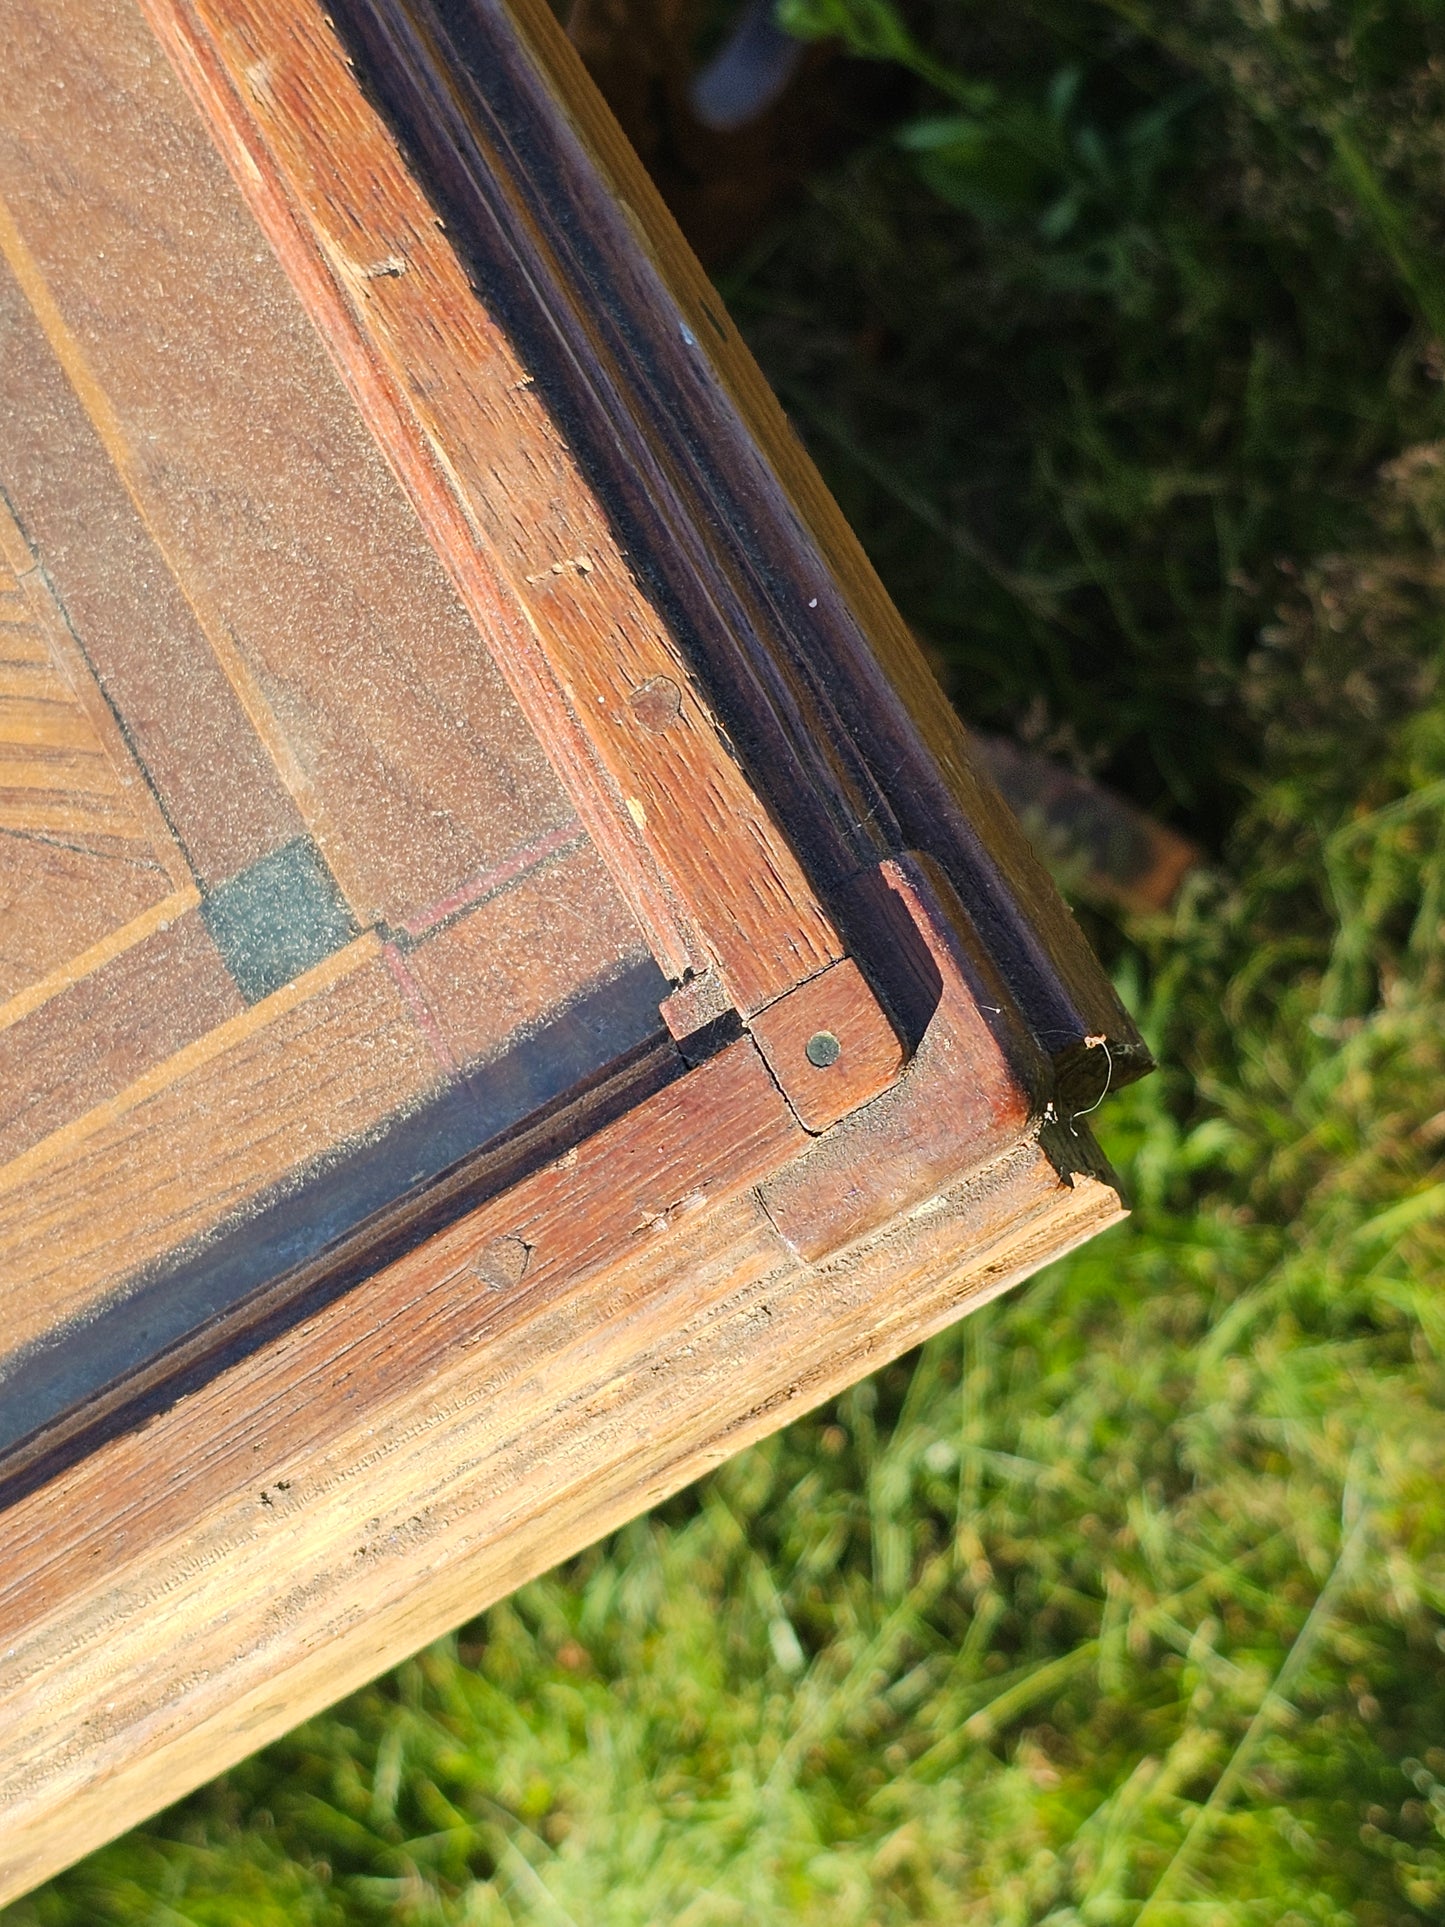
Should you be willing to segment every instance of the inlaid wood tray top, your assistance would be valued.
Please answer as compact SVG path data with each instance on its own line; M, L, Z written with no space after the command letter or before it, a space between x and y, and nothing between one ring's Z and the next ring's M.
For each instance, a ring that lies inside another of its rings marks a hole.
M967 755L959 729L732 329L547 14L528 0L0 0L0 1574L0 1901L1118 1215L1119 1197L1079 1115L1148 1061L1071 920Z
M81 37L61 14L27 16L0 71L0 568L3 862L0 866L0 1249L0 1448L231 1301L654 1037L667 987L565 793L172 69L134 10L98 7Z

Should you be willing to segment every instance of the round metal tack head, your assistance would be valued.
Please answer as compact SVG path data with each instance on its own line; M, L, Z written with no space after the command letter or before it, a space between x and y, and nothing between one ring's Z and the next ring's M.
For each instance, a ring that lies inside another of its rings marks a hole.
M831 1031L821 1030L811 1036L805 1047L805 1053L810 1063L816 1068L825 1069L836 1063L841 1054L841 1045L837 1037Z

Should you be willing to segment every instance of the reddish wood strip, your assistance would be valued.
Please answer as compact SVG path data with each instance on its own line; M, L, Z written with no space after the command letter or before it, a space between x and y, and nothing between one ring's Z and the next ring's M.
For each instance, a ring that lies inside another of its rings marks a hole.
M440 1266L413 1268L404 1302L418 1308L415 1348L377 1297L344 1333L330 1315L299 1333L285 1360L252 1360L0 1518L0 1642L0 1790L8 1815L0 1855L0 1896L14 1894L541 1570L1117 1217L1116 1194L1077 1161L1063 1170L1032 1142L880 1249L813 1273L788 1260L749 1198L733 1198L678 1218L578 1291L466 1292L462 1244ZM43 1514L61 1506L76 1535L58 1559Z
M683 1249L711 1206L747 1187L807 1142L750 1043L743 1040L347 1294L225 1373L198 1395L203 1404L218 1397L244 1435L243 1478L256 1466L323 1453L355 1423L371 1428L368 1404L382 1394L426 1403L442 1365L475 1364L475 1347L548 1308L565 1318L565 1304L600 1268L637 1261L651 1280L653 1251L676 1248L670 1234L682 1230ZM218 1497L230 1490L238 1468L227 1427L214 1431L190 1398L140 1431L118 1438L58 1480L0 1513L0 1645L23 1636L84 1585L100 1545L112 1575L134 1554L192 1531ZM484 1273L489 1248L500 1238L520 1240L529 1252L517 1299L490 1290ZM151 1483L138 1476L160 1448L172 1456L169 1477ZM54 1504L65 1505L66 1533L51 1531Z
M509 1154L512 1183L450 1222L504 1167L473 1165L371 1231L190 1335L80 1431L31 1440L0 1527L0 1898L177 1793L417 1643L1118 1215L1117 1196L1085 1137L1042 1125L1050 1073L948 886L921 863L856 871L942 795L940 839L991 919L987 941L1028 979L1031 1024L1107 994L1010 894L1005 834L978 837L862 643L850 602L872 606L793 509L740 413L700 353L678 412L619 402L619 448L657 498L654 524L710 564L711 640L687 639L707 702L684 670L674 588L650 602L603 511L595 461L563 445L559 396L623 365L610 344L540 401L516 350L473 290L417 181L351 75L318 0L143 0L363 409L556 754L669 970L695 972L667 1014L683 1032L738 1003L822 1136L807 1138L750 1039L680 1073L663 1047L632 1065L647 1096L538 1171L555 1123ZM193 1044L0 1172L0 1247L21 1255L0 1309L8 1328L85 1306L166 1243L439 1080L423 1028L447 1063L483 1059L550 999L589 982L588 916L602 957L636 955L605 890L582 888L545 927L535 876L469 897L479 866L409 904L394 945L371 938ZM324 842L345 832L326 812L328 712L278 643L259 642L291 559L260 553L251 583L213 553L226 517L245 525L257 464L206 445L204 384L184 368L173 391L136 372L169 305L114 268L56 222L67 162L45 119L57 62L92 58L67 6L51 47L0 120L0 175L25 187L8 251L106 450L190 596L196 620ZM597 259L624 318L671 381L699 344L572 147L567 85L511 126L579 169L608 233ZM435 107L441 142L504 135L431 60L429 0L345 0L349 33L365 18ZM835 1124L838 1064L856 1104L891 1078L900 1052L782 837L718 734L712 701L730 720L769 797L881 983L916 1057L899 1082ZM156 102L169 84L130 15L105 13L93 41L126 84L84 96L106 141L134 98ZM495 178L574 284L593 286L510 154ZM526 64L492 0L477 0L502 54L486 83L527 103ZM183 291L175 311L200 360L250 355ZM337 647L326 672L366 728L366 652ZM182 164L196 128L170 108L138 169ZM97 204L123 227L136 207L130 182L98 182ZM185 271L184 228L172 222L145 261ZM841 1046L834 1066L806 1056L824 1028ZM235 313L258 320L241 257ZM324 451L286 473L326 479ZM365 896L366 849L344 880ZM817 810L791 810L817 776ZM284 451L289 420L258 439Z
M648 955L595 850L586 844L538 868L406 953L406 963L454 1060L462 1066L486 1059L510 1043L522 1043L532 1029L624 969L645 962Z
M855 964L847 958L798 988L754 1018L750 1029L773 1073L808 1131L821 1132L893 1084L905 1064L902 1045Z
M669 975L718 962L740 1009L753 1011L842 953L835 931L782 836L728 752L668 630L646 598L515 350L488 315L388 132L358 88L328 20L312 0L217 6L185 0L143 0L148 17L191 87L248 197L523 703L573 788L580 811L619 875L631 875L632 900ZM631 697L661 676L677 684L680 704L672 725L658 729L632 708ZM662 892L636 880L638 854L649 851L666 883Z
M768 631L765 667L797 705L791 752L813 775L820 801L846 820L849 801L872 787L873 826L858 824L860 861L911 846L937 860L968 909L1046 1054L1066 1068L1092 1034L1107 1036L1119 1084L1149 1069L1148 1052L1071 914L970 749L966 731L705 275L545 0L472 0L445 9L452 20L503 14L524 41L565 121L567 138L579 138L604 187L590 196L610 270L631 281L633 320L646 324L663 310L680 314L706 377L692 427L746 509L749 533L766 552L768 570L793 588L790 616ZM412 0L412 9L430 11L430 0Z
M850 1242L876 1235L906 1212L928 1202L957 1177L1004 1154L1036 1130L1052 1083L1047 1066L1004 982L998 977L946 879L926 858L888 860L858 886L870 920L892 938L901 1015L928 1018L917 1051L901 1078L871 1104L844 1119L762 1187L764 1205L794 1251L817 1262ZM910 968L916 977L912 994L901 980Z

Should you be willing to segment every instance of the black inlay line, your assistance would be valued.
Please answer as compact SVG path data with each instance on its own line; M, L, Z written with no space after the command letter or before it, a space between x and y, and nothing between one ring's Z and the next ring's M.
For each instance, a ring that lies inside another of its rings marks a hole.
M518 347L579 458L624 549L682 644L759 789L822 878L844 879L860 866L855 834L863 823L886 824L887 804L838 722L819 666L792 645L795 628L816 629L822 563L802 564L794 528L778 542L760 461L727 463L748 446L666 292L641 285L623 219L572 143L503 14L479 5L409 6L342 0L332 16L358 55L357 70L414 161L477 288ZM805 666L809 706L833 716L830 732L805 715L781 663L794 657ZM850 764L845 782L819 746L824 733ZM881 853L869 833L865 861Z
M71 616L60 591L41 558L36 544L13 501L0 483L0 507L7 511L32 557L32 566L112 718L119 734L194 882L198 882L199 872L193 855L165 797L161 792L133 736L131 729L102 673L93 659ZM18 579L24 594L23 576Z

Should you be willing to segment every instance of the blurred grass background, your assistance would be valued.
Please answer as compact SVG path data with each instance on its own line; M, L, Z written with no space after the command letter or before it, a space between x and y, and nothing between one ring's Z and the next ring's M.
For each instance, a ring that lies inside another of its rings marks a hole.
M1199 841L1209 856L1167 917L1085 916L1164 1068L1100 1112L1101 1134L1134 1198L1133 1220L260 1755L4 1914L5 1927L314 1927L387 1921L419 1927L722 1927L722 1923L1406 1927L1445 1919L1445 1170L1445 696L1439 681L1445 602L1445 10L1437 0L928 0L783 0L786 24L888 72L887 107L721 277L726 295L907 615L934 646L966 715L1073 760Z

